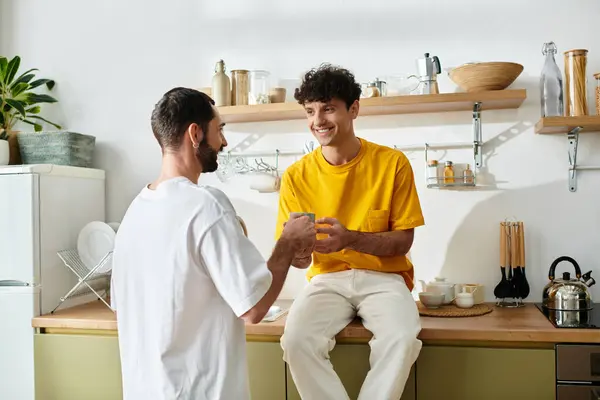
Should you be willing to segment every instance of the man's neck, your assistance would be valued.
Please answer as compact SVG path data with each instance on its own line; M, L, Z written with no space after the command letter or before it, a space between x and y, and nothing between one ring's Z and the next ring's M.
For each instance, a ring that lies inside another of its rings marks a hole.
M351 139L345 140L342 144L334 146L323 146L321 150L324 158L328 163L332 165L337 166L345 164L349 162L357 156L360 151L361 145L360 139L359 139L353 135Z
M199 176L202 171L198 169L198 165L188 165L180 158L166 152L163 156L161 171L159 177L154 182L149 185L149 189L155 190L159 184L167 180L177 177L185 177L197 185Z

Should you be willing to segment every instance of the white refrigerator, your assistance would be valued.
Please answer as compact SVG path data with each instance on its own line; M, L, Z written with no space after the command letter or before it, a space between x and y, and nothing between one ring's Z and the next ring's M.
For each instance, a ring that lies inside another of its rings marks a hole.
M51 312L59 303L62 296L77 283L77 277L67 269L57 255L58 250L75 249L79 232L88 223L96 220L105 221L105 171L96 169L49 165L25 165L0 167L0 399L13 400L35 400L34 361L34 330L31 324L32 317ZM65 301L59 309L90 301L93 297L84 295Z

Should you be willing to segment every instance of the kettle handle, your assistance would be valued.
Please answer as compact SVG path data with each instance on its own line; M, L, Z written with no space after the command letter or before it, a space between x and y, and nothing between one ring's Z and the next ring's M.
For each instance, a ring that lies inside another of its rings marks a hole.
M438 57L436 56L433 57L433 62L436 68L436 74L441 74L441 65Z
M572 258L568 256L562 256L558 258L551 264L549 271L549 276L550 281L553 281L555 277L555 271L556 267L559 263L563 261L567 261L571 263L574 267L576 274L577 279L581 279L581 270L577 262Z

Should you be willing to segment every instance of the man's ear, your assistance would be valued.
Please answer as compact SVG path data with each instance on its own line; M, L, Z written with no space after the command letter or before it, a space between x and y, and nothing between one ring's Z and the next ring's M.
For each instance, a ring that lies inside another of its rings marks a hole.
M349 111L352 116L353 119L356 119L358 115L359 111L359 101L357 100L355 100L351 106L350 105Z
M198 148L199 147L199 143L203 140L204 136L204 134L201 128L195 123L191 123L187 129L187 133L192 144L194 148Z

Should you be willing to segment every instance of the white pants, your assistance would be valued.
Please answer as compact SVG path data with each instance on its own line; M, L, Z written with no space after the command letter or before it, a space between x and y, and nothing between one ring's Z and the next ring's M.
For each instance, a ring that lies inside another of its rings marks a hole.
M281 343L284 353L284 359L288 364L302 400L337 400L350 399L329 360L329 352L335 347L335 335L358 315L366 328L374 334L370 342L370 370L361 388L358 400L399 400L412 367L420 352L423 343L416 338L421 329L418 309L401 275L363 270L351 270L317 275L295 300L290 310Z

